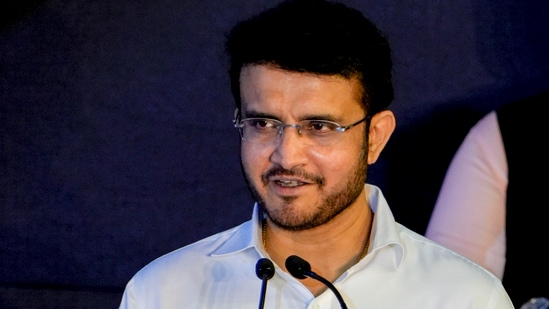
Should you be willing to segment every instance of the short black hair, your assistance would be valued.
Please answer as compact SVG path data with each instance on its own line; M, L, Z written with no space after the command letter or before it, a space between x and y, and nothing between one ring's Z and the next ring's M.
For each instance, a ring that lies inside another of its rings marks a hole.
M243 66L254 64L266 64L290 71L327 75L337 75L347 78L358 78L363 86L362 104L367 113L371 116L380 111L386 109L393 99L392 68L391 50L387 39L375 25L359 11L340 3L324 0L287 0L250 18L237 23L227 35L225 49L229 58L229 72L232 92L238 109L241 105L239 76Z

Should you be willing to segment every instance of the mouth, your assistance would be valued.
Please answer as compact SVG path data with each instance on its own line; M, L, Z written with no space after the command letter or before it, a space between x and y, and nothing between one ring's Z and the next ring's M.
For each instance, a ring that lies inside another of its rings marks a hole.
M302 185L306 184L302 182L301 181L293 180L275 180L274 182L283 187L296 187Z
M324 183L324 179L323 178L313 174L307 173L303 171L295 171L285 170L281 168L274 168L270 170L261 175L261 181L266 187L270 184L279 190L281 190L286 193L290 193L295 194L295 190L306 187L310 185L317 185L318 187L322 187Z
M285 176L287 177L277 176L274 176L270 177L269 181L277 185L278 186L285 188L295 188L310 184L311 184L311 181L307 181L306 179L291 177Z

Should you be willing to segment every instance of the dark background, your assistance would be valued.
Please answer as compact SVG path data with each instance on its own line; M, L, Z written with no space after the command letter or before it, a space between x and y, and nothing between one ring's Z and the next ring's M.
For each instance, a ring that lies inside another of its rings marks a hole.
M249 219L253 204L240 171L238 134L231 124L234 109L223 53L224 34L235 22L277 2L244 0L70 1L26 1L2 1L0 16L0 308L117 308L124 285L136 271L158 256ZM449 161L469 128L485 113L502 104L549 88L549 2L545 0L528 1L494 0L432 1L402 0L348 0L343 2L360 9L386 33L394 51L396 98L392 107L397 117L397 129L380 161L371 167L368 182L382 187L398 221L423 234ZM527 119L517 119L517 125L528 125Z

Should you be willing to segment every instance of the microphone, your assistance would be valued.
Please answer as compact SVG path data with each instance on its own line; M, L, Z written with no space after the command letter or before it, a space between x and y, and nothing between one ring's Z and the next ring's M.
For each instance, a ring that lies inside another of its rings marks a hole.
M275 272L274 264L269 259L265 258L260 258L256 264L256 274L258 278L262 280L262 285L260 297L259 308L260 309L264 308L265 297L267 285L267 281L273 277Z
M549 299L548 299L544 297L539 297L537 298L532 298L521 306L520 309L545 309L549 308Z
M326 285L335 295L339 302L342 309L347 309L347 306L344 301L340 293L331 282L312 271L309 263L303 259L295 255L292 255L287 258L285 262L285 266L292 276L298 279L304 279L307 277L309 277L319 281Z

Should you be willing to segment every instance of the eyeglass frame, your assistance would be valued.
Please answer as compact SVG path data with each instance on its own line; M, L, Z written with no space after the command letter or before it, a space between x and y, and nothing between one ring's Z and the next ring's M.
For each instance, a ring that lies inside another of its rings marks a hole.
M271 118L261 117L252 117L248 118L240 119L239 109L236 109L234 115L233 123L235 128L239 129L240 139L244 141L251 142L244 139L243 128L243 122L250 120L265 120L275 124L278 136L279 137L283 135L286 127L294 127L297 131L300 137L302 135L302 131L303 125L299 124L288 124L284 123L279 120ZM370 115L367 115L360 120L355 122L348 125L342 125L336 122L328 120L318 119L312 119L306 121L317 121L321 123L325 123L335 125L335 128L333 132L338 132L343 133L361 123L366 121L367 125L370 119Z

